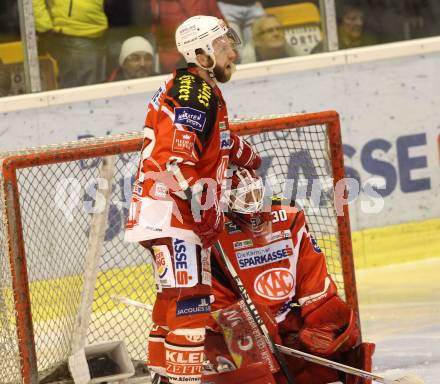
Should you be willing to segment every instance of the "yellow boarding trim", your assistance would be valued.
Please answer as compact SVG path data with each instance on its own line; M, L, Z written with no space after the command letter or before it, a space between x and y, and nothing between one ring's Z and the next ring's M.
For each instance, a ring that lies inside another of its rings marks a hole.
M22 45L21 41L16 41L18 42L14 42L4 43L0 44L0 58L3 62L5 64L10 64L14 63L23 62L24 60Z
M440 257L440 218L423 221L352 232L353 250L356 268L362 268L387 265L435 257ZM149 263L141 266L109 270L98 275L93 307L93 311L101 313L116 310L123 304L117 304L111 299L111 295L122 295L149 304L153 302L155 295L155 285L152 267ZM33 319L36 323L69 316L75 318L79 303L83 281L83 276L73 276L63 278L34 282L30 284ZM13 309L12 290L3 288L3 298L7 298L5 303L8 313L12 314ZM334 242L334 238L322 239L317 239L318 244L329 246ZM66 288L78 287L68 298L66 295ZM64 292L60 299L55 299L58 291ZM324 244L329 240L331 244ZM13 317L9 321L14 322Z
M352 233L352 237L354 258L356 268L373 267L406 262L435 257L440 257L440 219L432 219L428 220L378 228L373 228L355 232Z
M281 23L285 27L300 26L310 24L320 24L320 14L318 9L315 4L307 2L303 3L295 4L273 7L269 7L265 9L266 13L272 15L276 16Z
M114 269L99 273L97 278L96 289L94 294L93 309L94 314L117 310L118 306L125 307L125 304L119 304L114 302L111 297L113 295L121 295L147 304L151 304L155 297L155 285L153 271L151 264L147 264L139 266L120 269ZM81 292L83 285L83 275L41 281L30 283L30 290L33 321L37 323L53 319L65 317L70 317L75 318L80 301ZM65 295L68 291L69 296ZM59 296L56 292L60 292Z

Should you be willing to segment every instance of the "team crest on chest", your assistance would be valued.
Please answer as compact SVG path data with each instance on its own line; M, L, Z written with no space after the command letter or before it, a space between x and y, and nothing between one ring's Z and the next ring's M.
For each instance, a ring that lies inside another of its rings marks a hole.
M283 268L274 268L263 272L255 278L254 288L255 292L259 295L267 299L272 300L279 300L286 299L291 293L295 286L294 281L294 277L292 273L289 269Z

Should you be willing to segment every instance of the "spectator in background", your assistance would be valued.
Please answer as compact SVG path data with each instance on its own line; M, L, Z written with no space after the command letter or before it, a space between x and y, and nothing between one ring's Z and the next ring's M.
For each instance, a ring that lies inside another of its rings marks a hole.
M18 9L18 2L15 0L2 0L0 3L0 43L20 40L19 14Z
M198 15L206 15L224 19L216 0L150 0L151 4L151 13L153 21L151 33L156 37L156 44L158 52L161 71L163 73L168 73L173 71L179 66L185 66L186 62L176 49L175 40L175 33L177 26L190 17Z
M0 97L2 97L7 96L11 94L12 83L11 82L11 76L10 72L7 67L0 58Z
M231 28L235 30L239 36L242 42L242 47L251 42L252 36L252 26L255 20L265 14L263 7L259 1L251 0L219 0L218 5L225 19Z
M57 61L59 69L59 87L64 88L99 83L105 81L105 62L106 52L105 35L108 25L107 18L104 12L104 0L78 0L74 1L62 0L33 0L36 29L40 36L41 48L49 53Z
M338 13L338 18L339 22L338 27L338 35L339 49L353 48L377 44L379 41L374 35L365 31L365 27L364 12L360 5L353 3L344 3L341 7Z
M252 27L252 42L247 44L243 51L242 58L242 63L246 63L290 57L295 55L292 47L286 41L282 25L275 15L265 15L256 19Z
M121 47L119 58L119 67L112 72L108 81L115 81L140 78L155 75L154 68L155 56L153 47L149 41L140 36L134 36L124 41Z
M109 77L114 69L119 66L119 57L122 43L127 39L133 36L142 36L152 43L156 40L150 33L152 21L150 9L150 0L105 0L104 4L104 8L108 21L109 28L106 33L107 52L106 61L106 78ZM156 60L155 71L157 72L158 61Z

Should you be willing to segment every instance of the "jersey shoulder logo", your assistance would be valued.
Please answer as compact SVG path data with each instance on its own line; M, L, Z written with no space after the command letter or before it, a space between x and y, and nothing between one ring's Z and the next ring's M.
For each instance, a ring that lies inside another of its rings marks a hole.
M175 117L174 119L174 123L183 125L191 127L197 131L202 132L206 122L206 112L202 111L189 107L175 107L174 110Z

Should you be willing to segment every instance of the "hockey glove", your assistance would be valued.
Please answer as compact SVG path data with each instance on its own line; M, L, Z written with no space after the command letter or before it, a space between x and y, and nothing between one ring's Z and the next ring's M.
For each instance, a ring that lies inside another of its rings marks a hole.
M230 154L230 161L237 166L245 168L251 170L255 170L259 168L262 161L260 156L255 152L250 144L240 137L235 134L231 132L232 147Z
M212 246L215 242L223 229L224 223L224 217L223 213L220 208L218 202L215 198L211 206L206 208L202 210L201 214L200 221L195 221L193 230L195 234L199 237L202 243L203 248L208 248ZM202 196L202 206L205 202L206 198Z
M349 306L337 296L334 296L305 317L303 328L299 331L299 339L302 345L312 353L324 355L332 355L338 351L343 352L355 346L360 334L356 321L356 317L354 312L350 306Z

